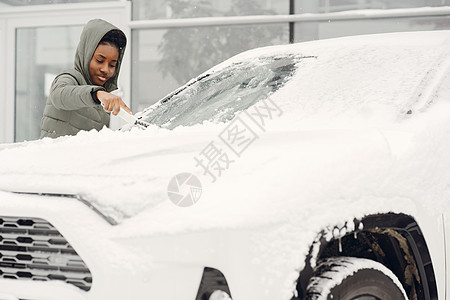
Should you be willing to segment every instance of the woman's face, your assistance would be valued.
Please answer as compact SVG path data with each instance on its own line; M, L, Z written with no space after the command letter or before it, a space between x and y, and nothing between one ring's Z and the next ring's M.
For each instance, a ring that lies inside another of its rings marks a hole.
M98 45L92 57L89 67L89 74L93 83L99 86L103 86L109 78L113 76L115 71L117 62L118 60L119 52L118 48L114 45L109 43L103 43Z

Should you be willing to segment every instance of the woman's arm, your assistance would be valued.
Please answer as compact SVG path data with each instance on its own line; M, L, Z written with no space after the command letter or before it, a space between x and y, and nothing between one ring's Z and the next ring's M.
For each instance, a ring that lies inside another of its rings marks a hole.
M68 74L62 74L56 78L52 85L50 90L49 99L55 108L65 110L75 110L80 109L86 107L93 107L100 104L95 102L93 98L91 93L100 90L104 90L102 87L93 85L79 85L74 77Z
M116 116L121 107L131 114L131 111L119 96L114 95L105 91L103 87L92 85L79 85L74 77L68 74L63 74L56 78L52 85L49 98L52 103L57 109L68 110L75 110L87 107L91 107L103 103L104 111L111 112Z

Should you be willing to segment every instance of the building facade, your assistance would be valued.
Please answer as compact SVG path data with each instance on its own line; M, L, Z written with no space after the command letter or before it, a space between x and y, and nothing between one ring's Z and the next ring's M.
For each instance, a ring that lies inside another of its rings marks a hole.
M108 20L126 32L129 41L119 83L126 100L136 112L154 103L174 89L218 63L240 52L257 47L352 35L400 31L435 30L450 29L450 0L242 0L119 0L115 1L73 0L0 0L0 97L0 142L15 142L38 139L40 130L40 121L50 85L55 75L72 66L75 51L83 25L90 19L101 18ZM117 128L121 123L115 119L112 126Z

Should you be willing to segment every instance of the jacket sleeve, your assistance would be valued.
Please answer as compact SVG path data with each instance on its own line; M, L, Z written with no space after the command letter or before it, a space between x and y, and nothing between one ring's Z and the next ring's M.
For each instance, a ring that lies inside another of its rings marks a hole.
M49 99L55 108L63 110L76 110L87 107L93 107L99 104L95 102L92 93L93 93L99 90L104 90L104 88L100 86L90 85L79 85L75 78L68 74L64 74L57 77L53 83L50 90Z

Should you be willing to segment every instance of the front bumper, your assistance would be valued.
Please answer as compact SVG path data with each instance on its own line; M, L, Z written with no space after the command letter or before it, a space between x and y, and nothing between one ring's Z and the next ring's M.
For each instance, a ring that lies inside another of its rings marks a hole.
M203 264L181 263L155 260L151 252L146 250L150 247L145 241L142 245L131 242L139 239L115 238L115 228L81 202L74 199L62 197L45 197L37 195L23 195L4 192L0 192L1 221L0 232L1 237L0 248L0 289L5 299L81 299L196 299L204 268Z

